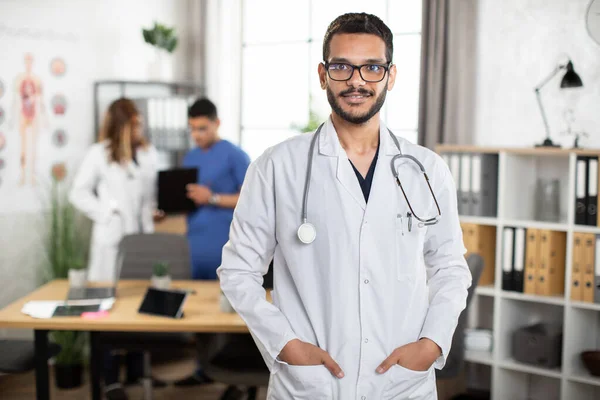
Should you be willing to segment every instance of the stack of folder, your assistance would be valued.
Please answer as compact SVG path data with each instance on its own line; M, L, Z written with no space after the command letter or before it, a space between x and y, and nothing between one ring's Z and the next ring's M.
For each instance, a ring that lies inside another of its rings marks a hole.
M598 156L577 156L576 166L575 209L575 224L579 225L600 226L600 222L598 219L598 181L599 177L598 170Z
M600 303L600 236L592 233L585 233L575 232L574 237L572 261L573 261L571 281L571 300L593 303Z
M522 292L528 294L551 296L564 294L566 255L566 232L561 232L541 229L505 227L503 232L502 245L502 290Z
M460 215L491 217L497 217L498 177L498 154L474 153L443 153L442 157L448 165L456 185L458 200L458 211Z
M466 257L473 253L478 254L483 258L484 266L478 285L494 285L495 264L496 250L496 227L466 223L461 223L463 235L463 241L467 251Z

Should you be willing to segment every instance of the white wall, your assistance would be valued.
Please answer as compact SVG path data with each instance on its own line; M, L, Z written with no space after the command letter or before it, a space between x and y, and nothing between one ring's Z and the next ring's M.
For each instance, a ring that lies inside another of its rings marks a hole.
M0 154L6 158L7 166L0 191L0 279L2 286L0 293L0 308L35 288L39 283L39 267L44 264L43 243L44 207L41 201L47 194L48 167L55 161L66 161L71 177L83 151L93 142L93 81L103 79L120 79L143 80L148 79L148 65L153 61L154 53L143 41L140 28L151 26L154 20L177 27L180 37L180 43L173 60L173 78L190 80L201 76L196 60L189 62L195 46L193 32L197 32L196 19L189 13L191 1L153 0L111 0L93 1L71 0L3 0L0 4L0 46L3 50L0 65L0 78L9 90L16 71L23 68L23 53L30 52L35 56L34 72L46 79L48 87L43 99L49 104L52 93L62 89L66 94L69 108L62 120L50 115L49 126L40 137L38 148L40 152L38 174L46 180L36 187L17 187L15 175L18 171L19 147L19 135L15 128L6 132L6 124L0 127L8 138L6 147ZM56 55L62 55L67 62L67 74L60 80L52 80L48 66L49 60ZM69 141L66 147L57 150L50 142L51 132L60 123L68 126ZM11 111L10 92L0 98L0 106Z
M590 0L479 0L478 68L475 119L476 133L475 144L489 146L531 146L542 141L545 135L544 127L533 90L567 55L572 59L576 72L582 77L584 88L574 92L559 89L561 76L556 76L541 92L548 117L552 138L556 138L563 146L570 147L573 142L572 137L560 136L560 132L567 130L562 113L571 106L575 113L576 121L574 128L587 132L591 137L581 142L587 147L600 148L600 47L588 36L585 25L585 12Z

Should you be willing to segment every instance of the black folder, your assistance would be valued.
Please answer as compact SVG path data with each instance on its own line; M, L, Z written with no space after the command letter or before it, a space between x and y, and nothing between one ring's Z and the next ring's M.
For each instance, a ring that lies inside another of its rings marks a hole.
M186 186L189 184L194 184L198 182L198 172L197 168L176 168L168 170L159 171L158 178L158 208L168 214L187 213L195 210L197 207L193 201L187 197L187 191Z

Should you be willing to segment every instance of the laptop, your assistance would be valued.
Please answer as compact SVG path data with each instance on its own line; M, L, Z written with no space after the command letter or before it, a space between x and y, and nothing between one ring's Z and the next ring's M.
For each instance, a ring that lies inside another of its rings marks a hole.
M167 214L178 214L191 212L196 210L197 206L192 200L187 197L187 191L186 186L189 184L194 184L198 182L198 168L175 168L158 172L158 208Z

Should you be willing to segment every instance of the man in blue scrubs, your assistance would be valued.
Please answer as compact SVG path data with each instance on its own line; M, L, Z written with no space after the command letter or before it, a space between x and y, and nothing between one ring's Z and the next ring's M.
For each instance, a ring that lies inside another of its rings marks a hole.
M192 260L192 278L204 280L218 280L216 272L221 263L222 248L228 240L230 227L242 184L250 161L249 157L242 149L228 141L220 138L218 134L220 123L215 105L209 99L199 99L188 109L188 122L190 134L197 147L187 153L183 161L183 167L194 167L198 169L198 182L187 186L188 196L199 207L187 216L187 234ZM176 382L175 386L189 386L213 382L202 373L200 365L195 374ZM234 391L233 386L229 391Z
M197 210L187 216L187 232L192 258L192 275L194 279L217 280L216 270L221 263L222 249L229 237L229 230L241 186L250 162L249 156L240 148L228 141L219 138L218 131L220 123L215 105L209 99L199 99L188 110L189 131L197 147L187 153L183 161L183 167L198 167L198 184L188 185L188 197L198 205Z

